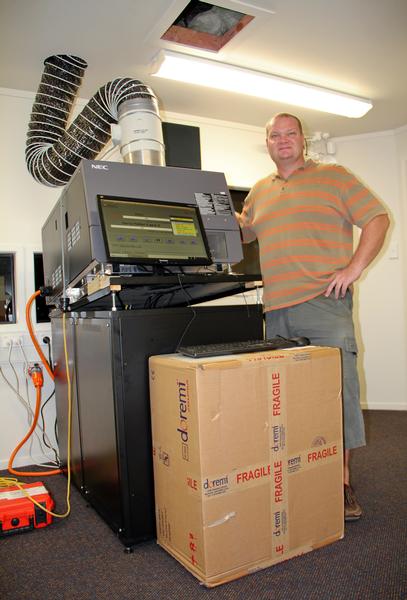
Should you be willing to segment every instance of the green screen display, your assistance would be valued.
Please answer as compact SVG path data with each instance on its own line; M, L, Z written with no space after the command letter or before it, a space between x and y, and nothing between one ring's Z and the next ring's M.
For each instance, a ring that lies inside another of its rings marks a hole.
M192 205L137 199L127 199L103 196L99 196L98 200L102 226L108 259L114 262L131 262L143 264L153 263L206 265L211 263L207 242L198 207Z

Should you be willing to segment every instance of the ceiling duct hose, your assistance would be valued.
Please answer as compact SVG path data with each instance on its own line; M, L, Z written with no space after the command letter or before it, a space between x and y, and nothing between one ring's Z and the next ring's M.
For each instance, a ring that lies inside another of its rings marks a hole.
M113 80L101 87L67 129L67 122L87 65L81 58L69 55L55 55L44 60L44 70L31 113L26 145L26 163L29 171L37 182L53 187L62 186L68 182L82 159L94 159L111 138L111 125L117 123L119 106L126 101L136 99L143 103L149 103L151 112L156 111L159 120L156 97L150 88L139 81L131 78L121 78ZM162 156L151 158L151 152L133 154L132 163L137 161L147 164L164 164L164 147L160 122L160 129L154 128L157 139L154 155L158 152Z

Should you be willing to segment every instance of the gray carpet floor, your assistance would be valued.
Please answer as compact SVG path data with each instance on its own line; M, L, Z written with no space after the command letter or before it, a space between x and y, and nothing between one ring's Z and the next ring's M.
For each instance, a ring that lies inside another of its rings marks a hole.
M407 600L407 412L367 411L365 416L369 446L355 452L353 462L353 483L365 512L361 521L347 524L344 539L326 547L212 589L205 588L177 562L153 541L139 545L132 554L127 554L114 534L76 490L72 489L72 513L69 519L56 522L46 528L0 539L0 599L5 600L188 600L196 599L244 600ZM57 476L47 479L47 485L57 501L57 509L63 510L66 482L65 476Z

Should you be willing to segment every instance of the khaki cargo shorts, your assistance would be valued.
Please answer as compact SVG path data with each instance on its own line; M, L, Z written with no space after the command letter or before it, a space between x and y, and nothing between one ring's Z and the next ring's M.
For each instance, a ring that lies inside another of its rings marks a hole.
M357 346L355 338L352 311L352 294L348 291L345 297L337 299L332 295L327 298L322 295L300 304L289 307L266 312L266 337L270 338L280 335L284 337L307 336L313 345L341 348L343 384L344 445L347 450L365 445L365 431L362 411L360 404L360 396L359 379L357 369Z

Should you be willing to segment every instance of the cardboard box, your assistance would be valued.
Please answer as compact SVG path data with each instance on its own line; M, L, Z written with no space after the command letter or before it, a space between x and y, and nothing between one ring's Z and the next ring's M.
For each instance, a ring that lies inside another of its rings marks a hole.
M211 587L323 546L343 537L344 521L342 469L342 415L340 351L334 348L304 347L304 348L202 359L189 359L176 354L150 357L150 387L157 528L157 542L206 585Z

